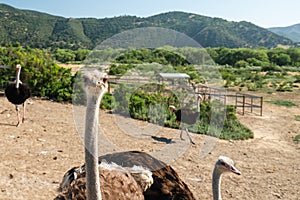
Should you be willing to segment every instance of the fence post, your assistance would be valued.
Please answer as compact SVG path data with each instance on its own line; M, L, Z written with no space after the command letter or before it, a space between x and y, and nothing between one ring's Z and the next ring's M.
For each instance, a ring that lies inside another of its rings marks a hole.
M253 97L251 97L251 108L250 106L251 110L251 114L253 111Z
M245 95L243 95L243 116L245 113Z
M260 116L261 115L262 117L263 104L263 97L260 98L261 102L261 106L260 104L261 110Z
M236 93L236 100L235 105L237 109L238 96L238 93Z
M111 84L109 80L108 82L108 92L110 95L111 91Z

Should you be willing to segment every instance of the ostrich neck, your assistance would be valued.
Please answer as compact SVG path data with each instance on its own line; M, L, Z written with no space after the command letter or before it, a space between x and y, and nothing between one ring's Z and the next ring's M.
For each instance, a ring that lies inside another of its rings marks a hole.
M213 172L212 181L213 198L213 200L222 200L221 195L221 187L220 189L221 183L221 179L222 173L219 171L218 170L216 166Z
M198 97L197 100L197 112L200 112L200 101Z
M87 106L85 128L85 154L86 172L86 176L87 200L102 200L101 195L100 184L98 164L98 123L99 105L102 97L88 96L87 101Z
M19 88L20 80L20 75L21 69L20 67L17 71L16 76L16 88Z

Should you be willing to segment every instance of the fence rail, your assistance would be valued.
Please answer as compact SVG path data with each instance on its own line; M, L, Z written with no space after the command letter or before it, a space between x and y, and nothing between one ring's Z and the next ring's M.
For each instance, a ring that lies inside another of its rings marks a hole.
M244 116L246 108L250 108L250 112L253 113L254 109L254 108L258 108L260 111L260 116L262 116L263 104L263 97L261 96L250 95L248 94L236 93L236 104L235 104L237 108L240 107L242 108L242 113ZM249 101L250 99L250 103ZM256 100L258 101L255 101Z

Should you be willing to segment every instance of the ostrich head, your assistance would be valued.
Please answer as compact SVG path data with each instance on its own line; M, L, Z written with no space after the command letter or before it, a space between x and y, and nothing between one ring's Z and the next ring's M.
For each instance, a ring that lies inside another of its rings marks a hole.
M16 66L16 69L20 69L21 67L20 63L19 65L18 63Z
M170 111L175 112L177 111L176 107L174 105L170 105L169 108Z
M99 72L98 70L86 70L84 71L83 72L82 77L84 81L85 88L88 94L94 97L99 98L99 96L101 97L107 92L108 86L108 79L107 74L103 72Z
M224 156L220 156L217 161L215 165L215 167L219 173L230 172L234 173L238 175L241 175L241 173L234 165L234 161L228 157Z

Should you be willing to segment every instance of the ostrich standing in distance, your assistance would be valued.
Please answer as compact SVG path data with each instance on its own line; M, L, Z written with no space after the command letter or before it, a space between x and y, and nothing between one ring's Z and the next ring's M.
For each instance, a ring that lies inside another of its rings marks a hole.
M196 100L197 107L197 111L196 111L186 108L179 109L177 110L175 106L171 105L169 107L170 111L172 111L176 116L176 122L177 124L181 123L182 127L180 135L180 138L183 139L182 136L183 130L185 130L190 141L190 143L195 144L192 139L186 126L186 124L190 124L189 125L196 123L197 119L199 119L200 113L200 103L202 100L203 99L201 95L199 94L197 97L197 102Z
M135 165L147 168L152 171L153 183L147 190L143 193L145 200L168 200L172 199L177 200L194 200L196 199L193 195L186 184L181 180L179 176L176 172L172 167L144 152L134 151L129 151L127 152L120 152L108 154L99 157L99 160L104 160L118 164L126 167L130 167ZM215 163L212 175L212 182L213 200L221 200L221 179L223 173L230 172L239 175L242 173L234 166L233 160L228 157L224 156L220 156ZM60 185L60 189L69 188L74 184L74 182L78 181L78 177L81 177L85 170L85 165L75 168L70 169L64 176L62 181ZM59 198L54 200L60 200Z
M82 72L82 76L87 97L87 103L85 125L85 135L84 139L85 151L85 171L82 171L81 168L73 168L65 175L63 179L68 179L71 175L75 181L67 187L55 198L57 200L78 199L98 200L107 199L132 200L140 200L144 199L143 190L146 190L153 182L152 173L148 170L139 166L133 166L130 168L125 168L113 163L109 164L105 162L101 162L98 166L98 130L99 120L98 118L100 105L103 95L107 92L108 86L107 74L94 70L87 69ZM100 186L100 179L101 181L101 189Z
M27 84L21 82L20 77L21 70L21 66L22 65L18 64L16 66L16 80L12 83L8 84L8 85L5 90L5 94L9 102L13 103L16 107L17 115L18 120L17 127L20 126L21 123L25 121L25 114L26 106L25 101L30 97L31 93L29 88ZM19 109L19 105L21 105L22 103L23 109L23 115L21 120L21 118Z

